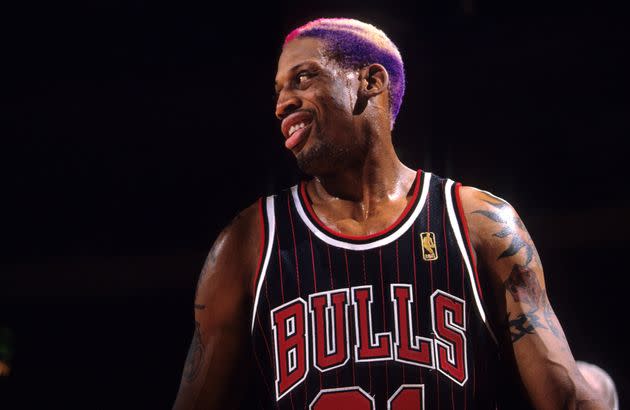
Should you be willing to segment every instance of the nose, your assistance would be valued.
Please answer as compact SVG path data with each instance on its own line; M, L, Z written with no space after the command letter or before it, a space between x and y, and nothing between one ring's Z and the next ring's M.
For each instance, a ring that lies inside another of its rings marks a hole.
M276 105L275 114L278 119L282 120L290 114L301 107L301 100L293 93L282 90L280 93Z

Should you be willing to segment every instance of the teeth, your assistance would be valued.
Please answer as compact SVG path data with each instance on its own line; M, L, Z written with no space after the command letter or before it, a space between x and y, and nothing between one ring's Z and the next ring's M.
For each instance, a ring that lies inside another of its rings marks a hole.
M296 131L305 127L306 126L304 122L297 124L290 127L289 132L289 136L290 136Z

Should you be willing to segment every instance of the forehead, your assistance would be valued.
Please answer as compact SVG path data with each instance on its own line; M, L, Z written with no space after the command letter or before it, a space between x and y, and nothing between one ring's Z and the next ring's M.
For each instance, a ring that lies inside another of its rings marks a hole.
M314 38L303 38L299 39L294 39L285 45L278 61L277 77L288 72L293 68L298 65L309 62L316 62L323 65L325 64L324 51L324 45L322 41Z

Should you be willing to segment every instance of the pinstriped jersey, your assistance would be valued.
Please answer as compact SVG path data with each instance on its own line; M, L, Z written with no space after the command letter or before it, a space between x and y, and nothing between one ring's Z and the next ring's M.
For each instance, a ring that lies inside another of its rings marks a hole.
M410 192L410 200L401 215L385 230L366 236L353 236L334 231L322 222L312 208L305 181L259 201L263 240L257 272L252 283L254 298L251 320L251 328L258 407L265 409L307 409L318 410L341 409L375 410L446 409L493 409L497 407L498 348L486 317L483 292L473 258L458 191L461 184L418 170Z

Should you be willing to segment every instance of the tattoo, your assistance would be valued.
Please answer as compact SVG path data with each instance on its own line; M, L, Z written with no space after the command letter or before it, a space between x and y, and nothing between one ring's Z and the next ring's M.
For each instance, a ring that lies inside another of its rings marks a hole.
M506 288L516 302L522 302L532 306L540 306L544 293L536 277L535 272L525 266L515 264L508 279L504 283Z
M486 203L491 205L492 209L482 209L472 212L481 215L501 225L500 229L492 235L501 239L510 237L510 242L497 258L497 260L513 256L524 250L524 258L513 259L522 263L514 263L509 276L504 282L505 290L512 296L513 300L523 307L524 313L518 314L511 319L509 311L506 320L512 342L514 343L527 335L536 333L536 329L548 329L557 339L566 340L548 300L545 290L537 279L536 272L529 268L530 263L534 260L541 265L537 251L523 222L511 209L510 205L496 198L488 196L487 199L481 199Z
M489 201L484 199L483 201L493 206L497 211L481 210L473 211L473 212L484 216L495 222L502 224L501 230L492 235L499 238L505 238L512 235L511 242L507 248L501 253L497 259L513 256L518 253L521 249L525 249L526 255L526 259L524 265L528 265L534 257L538 258L534 245L522 221L519 217L508 212L509 205L506 203Z
M204 349L203 344L201 339L200 324L199 322L195 321L195 330L193 335L193 339L190 346L186 360L183 374L186 381L190 383L190 382L194 381L198 374L203 361Z
M545 303L543 307L543 315L548 326L548 329L553 333L556 338L561 339L566 341L566 338L561 328L560 327L555 314L552 309L550 303L545 295Z
M194 304L194 308L200 310L206 309L204 308L207 307L203 304Z
M509 320L510 313L508 311L507 318L508 324L510 328L511 341L514 343L527 334L531 334L535 333L535 327L544 327L539 321L537 316L533 314L521 314L516 317L516 319ZM515 328L513 332L511 328Z
M515 319L510 320L510 313L508 313L507 319L508 325L513 343L519 340L525 335L535 333L535 329L549 329L556 338L566 341L564 334L557 323L557 319L551 307L545 291L541 286L536 276L535 272L525 266L515 264L509 277L504 283L505 288L511 295L515 302L520 302L525 306L529 306L529 310L523 314L518 315Z

